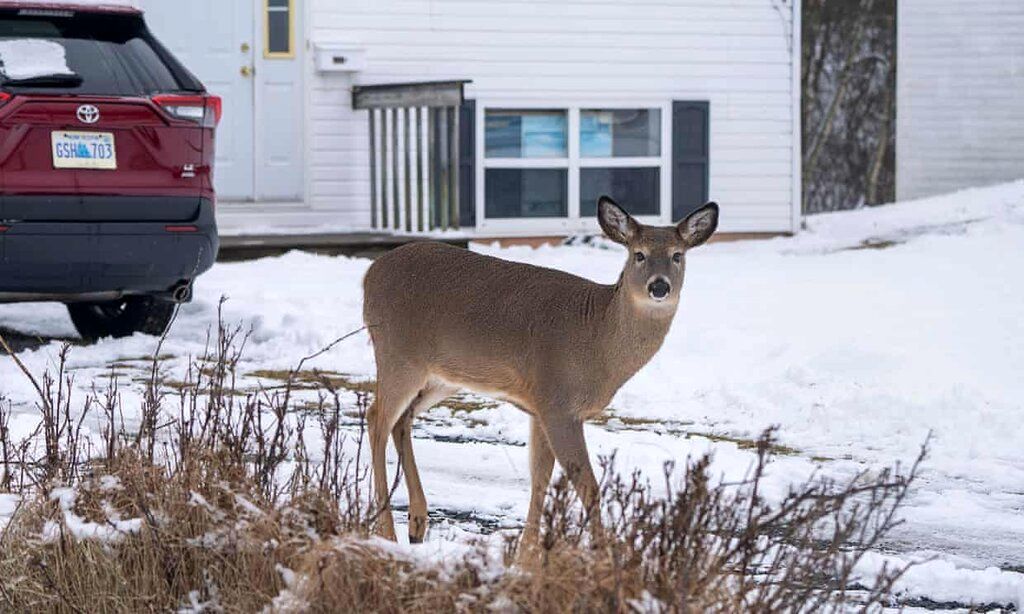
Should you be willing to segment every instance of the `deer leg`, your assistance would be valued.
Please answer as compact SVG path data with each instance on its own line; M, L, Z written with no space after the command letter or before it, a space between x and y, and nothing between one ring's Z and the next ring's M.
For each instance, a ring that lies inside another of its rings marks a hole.
M426 524L427 506L413 452L411 437L412 420L414 416L410 406L410 411L404 412L392 430L392 437L401 461L402 469L405 474L406 485L409 499L408 525L409 539L410 543L421 543L425 532Z
M375 497L377 508L377 532L386 539L395 540L394 522L390 508L391 491L387 476L386 459L388 436L412 401L416 397L421 386L412 378L390 378L386 381L378 377L377 394L368 411L367 416Z
M531 417L531 425L529 446L531 481L531 495L526 523L521 537L518 556L519 564L524 567L528 566L533 563L536 558L536 549L539 538L540 520L547 491L551 477L555 458L539 418Z
M402 414L392 431L393 440L400 457L405 478L409 500L409 520L408 533L410 543L414 544L423 542L427 526L427 504L414 456L411 433L414 417L454 393L456 389L442 385L431 385L420 392L406 412Z
M543 427L554 456L570 479L586 510L593 534L597 536L603 534L599 501L600 496L599 489L590 461L583 429L582 421L561 411L541 414Z

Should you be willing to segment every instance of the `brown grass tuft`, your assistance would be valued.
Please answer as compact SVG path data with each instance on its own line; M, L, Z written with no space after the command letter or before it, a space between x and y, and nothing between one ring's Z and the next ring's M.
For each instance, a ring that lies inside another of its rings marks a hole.
M678 469L667 465L663 485L655 490L637 474L618 475L611 459L605 463L602 503L605 531L595 536L566 479L553 485L543 515L541 544L526 569L513 566L517 539L468 544L462 554L442 562L416 560L369 535L374 519L362 459L342 454L341 418L364 415L367 394L332 375L298 369L277 375L283 386L253 392L242 390L235 377L248 335L222 324L178 386L167 387L156 347L136 428L127 428L114 375L81 404L73 403L64 348L53 377L31 378L39 393L40 427L27 441L12 441L7 427L11 409L0 398L0 492L19 492L24 503L0 535L0 610L73 612L200 611L252 612L606 611L712 612L871 609L887 601L902 570L886 570L854 592L856 562L888 535L919 466L859 475L841 483L815 477L775 501L764 498L766 466L780 448L770 431L753 443L757 461L744 481L723 484L711 477L711 457L699 458ZM103 424L101 442L81 435L85 417ZM315 458L306 439L308 419L316 422Z

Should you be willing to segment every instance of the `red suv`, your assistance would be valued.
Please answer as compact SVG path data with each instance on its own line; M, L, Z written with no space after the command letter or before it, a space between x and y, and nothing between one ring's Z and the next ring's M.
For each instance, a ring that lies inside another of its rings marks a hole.
M86 339L142 333L160 334L167 328L175 303L189 301L194 279L213 265L218 250L212 177L215 128L221 116L221 104L148 30L141 12L128 3L0 1L0 303L20 301L58 301L66 304L76 327Z

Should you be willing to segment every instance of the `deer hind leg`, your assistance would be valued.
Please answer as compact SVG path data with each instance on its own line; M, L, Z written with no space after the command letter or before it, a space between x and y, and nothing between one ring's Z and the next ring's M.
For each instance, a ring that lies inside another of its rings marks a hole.
M390 505L391 490L387 475L386 456L388 436L425 384L426 376L407 372L385 377L378 368L377 394L368 411L367 418L370 444L374 490L377 509L377 531L383 538L395 540L395 531Z
M531 417L531 425L529 447L531 483L531 495L526 523L521 538L517 558L521 567L530 567L535 563L538 555L537 548L539 538L540 520L553 469L555 458L539 418Z
M393 440L400 457L405 478L409 500L409 520L408 533L410 543L414 544L423 542L427 526L427 505L413 451L411 433L412 423L415 416L452 395L457 389L442 384L432 383L420 391L407 410L402 414L393 428L392 433Z

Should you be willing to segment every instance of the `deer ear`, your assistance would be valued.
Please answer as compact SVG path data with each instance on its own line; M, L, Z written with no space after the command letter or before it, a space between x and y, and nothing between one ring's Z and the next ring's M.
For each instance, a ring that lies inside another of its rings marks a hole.
M639 232L639 225L632 217L608 196L601 196L598 200L598 221L606 236L613 241L625 245Z
M717 229L719 214L719 208L716 203L711 202L692 213L677 226L677 232L688 248L696 247L706 242Z

